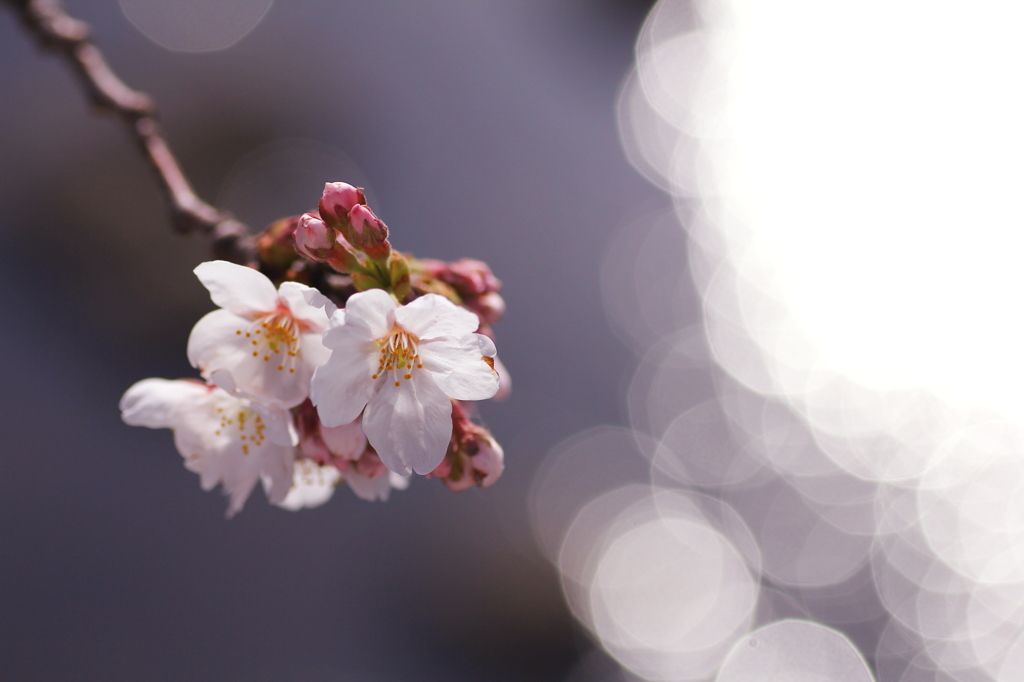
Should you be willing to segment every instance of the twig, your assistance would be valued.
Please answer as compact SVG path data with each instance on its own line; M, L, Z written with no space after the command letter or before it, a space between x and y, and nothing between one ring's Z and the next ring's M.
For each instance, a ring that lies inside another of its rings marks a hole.
M113 113L123 120L135 138L140 150L155 171L170 208L172 226L180 233L200 232L213 235L216 256L241 263L248 263L254 259L255 243L246 226L227 213L208 204L196 195L166 141L158 121L155 104L148 95L131 89L120 80L107 64L98 48L91 42L89 25L68 15L59 0L0 0L11 6L41 46L59 53L71 66L96 107Z

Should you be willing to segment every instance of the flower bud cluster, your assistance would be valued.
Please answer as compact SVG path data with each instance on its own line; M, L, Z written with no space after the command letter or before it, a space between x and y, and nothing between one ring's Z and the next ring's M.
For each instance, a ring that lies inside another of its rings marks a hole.
M442 480L451 491L458 492L474 486L481 487L488 487L497 481L504 469L504 455L503 450L487 429L472 422L463 407L459 405L453 411L453 434L444 461L429 475Z
M505 312L505 303L499 293L501 289L501 282L495 277L486 263L472 259L463 259L450 263L429 259L418 261L423 273L428 278L444 284L458 297L458 302L478 314L482 325L491 325L499 321Z
M317 211L304 214L298 218L294 236L294 251L306 259L327 264L337 271L350 276L356 289L360 291L375 288L394 290L402 299L408 294L409 268L405 257L392 251L387 227L366 204L366 199L362 189L340 182L326 183Z
M496 353L489 324L501 316L500 284L483 262L466 260L450 264L415 260L392 250L386 225L368 208L362 190L343 183L327 183L317 212L275 222L256 240L260 270L221 261L204 262L194 271L219 308L200 319L189 337L187 355L203 381L146 379L132 386L121 400L122 418L129 424L173 430L178 450L207 491L219 484L230 498L228 516L238 512L260 481L271 503L292 510L324 504L342 481L362 500L387 500L392 488L404 489L413 473L440 478L452 490L491 485L503 470L503 451L487 430L469 420L463 402L502 396L510 384ZM308 261L326 264L338 272L333 278L308 271ZM280 283L276 286L260 269L272 274ZM318 289L295 280L318 283Z

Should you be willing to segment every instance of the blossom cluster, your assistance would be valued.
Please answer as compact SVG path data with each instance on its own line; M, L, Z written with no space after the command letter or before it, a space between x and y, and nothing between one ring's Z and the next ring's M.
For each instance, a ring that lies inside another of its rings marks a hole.
M130 425L173 429L176 447L206 491L220 484L229 498L228 516L240 511L254 487L261 483L271 503L292 510L324 504L341 481L363 500L386 500L393 488L404 489L413 473L438 478L452 491L493 484L503 471L503 450L487 429L474 421L467 401L504 397L512 386L496 354L491 326L505 312L499 282L483 262L466 259L452 263L416 259L391 249L388 228L368 207L362 190L343 183L327 183L317 211L276 222L258 239L259 260L247 266L217 260L200 264L194 271L218 308L198 320L188 339L187 356L202 379L145 379L130 387L121 400L122 419Z

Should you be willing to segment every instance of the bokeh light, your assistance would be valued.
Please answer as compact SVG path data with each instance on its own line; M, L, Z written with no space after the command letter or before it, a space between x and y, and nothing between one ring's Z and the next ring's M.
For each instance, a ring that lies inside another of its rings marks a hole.
M150 0L119 0L124 16L141 32L155 43L169 50L183 52L208 52L229 48L247 35L261 22L272 6L274 0L165 0L157 2Z
M673 197L674 215L638 212L609 247L602 275L607 314L620 338L637 353L637 366L624 398L636 446L620 453L648 466L649 479L616 489L606 480L566 530L558 565L576 614L615 659L644 679L918 681L1020 679L1024 666L1024 383L1021 250L1024 218L1015 190L1022 184L1024 44L1014 35L1024 13L1015 3L991 1L968 6L910 0L845 4L800 0L662 0L650 14L637 43L635 68L622 86L617 113L626 155L638 171ZM745 531L735 536L686 514L643 515L665 495L713 500ZM757 605L711 607L739 573L720 562L741 556Z

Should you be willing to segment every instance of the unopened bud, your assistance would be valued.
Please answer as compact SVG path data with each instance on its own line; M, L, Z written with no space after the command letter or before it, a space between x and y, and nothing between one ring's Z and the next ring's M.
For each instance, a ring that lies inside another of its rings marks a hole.
M469 297L465 299L465 305L478 314L483 322L487 324L493 324L500 320L504 313L506 308L505 302L499 293L493 291L478 297Z
M501 283L493 274L487 264L478 260L466 258L448 264L447 271L440 274L439 277L451 285L464 297L473 297L482 296L489 293L500 291Z
M343 230L347 226L350 212L356 205L365 204L365 196L361 189L342 182L325 183L322 197L319 203L319 212L324 221L332 227Z
M304 257L317 262L324 262L331 256L336 239L336 231L319 218L309 213L300 216L295 232L295 250Z
M468 422L460 425L456 417L456 427L451 444L443 462L429 476L440 478L448 489L454 492L462 491L474 486L488 487L496 482L504 470L503 450L486 429Z
M477 454L469 458L474 482L480 487L488 487L496 482L503 472L504 468L503 459L503 451L499 444L492 438L488 436L481 439L480 446Z
M399 301L403 301L410 291L411 284L410 267L407 258L396 252L392 252L389 264L389 274L391 282L391 291Z
M296 260L294 248L292 248L294 231L299 217L294 216L274 221L256 240L258 256L261 263L275 270L285 270Z
M388 240L388 228L367 206L360 204L352 208L349 215L350 230L348 234L351 242L354 247L366 253L369 258L378 261L386 261L391 253L391 246Z

